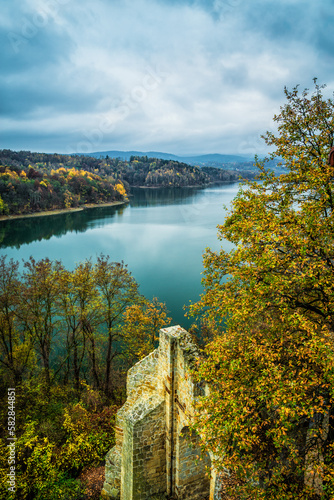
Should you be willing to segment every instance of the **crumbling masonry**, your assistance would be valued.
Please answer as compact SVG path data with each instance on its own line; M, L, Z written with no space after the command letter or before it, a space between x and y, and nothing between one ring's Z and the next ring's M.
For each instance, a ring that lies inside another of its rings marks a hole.
M198 437L189 430L192 419L195 400L205 389L194 383L191 372L191 368L198 357L198 352L188 333L179 326L160 329L159 347L129 370L127 381L127 401L117 414L116 423L116 445L106 456L106 475L102 495L105 499L135 500L162 499L167 495L180 500L201 500L205 498L215 499L215 473L210 467L210 458L208 454L199 460L200 452L198 444Z

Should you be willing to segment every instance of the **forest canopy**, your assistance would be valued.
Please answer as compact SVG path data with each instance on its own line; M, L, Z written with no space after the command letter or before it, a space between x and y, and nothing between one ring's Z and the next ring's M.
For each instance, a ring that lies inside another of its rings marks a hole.
M88 260L80 263L71 271L65 268L61 262L44 259L37 261L31 257L21 269L17 261L0 258L0 420L0 498L36 500L76 499L84 497L83 486L76 480L83 470L99 466L114 443L115 413L125 400L125 375L128 368L155 348L159 329L170 324L165 305L154 298L150 301L140 294L138 285L124 263L111 261L108 256L100 255L95 262ZM8 491L8 439L11 435L16 437L15 447L16 453L15 469L17 479L15 491ZM9 411L15 412L14 424L9 427ZM14 392L13 410L7 410Z
M67 198L72 197L71 206L76 206L83 203L98 203L113 195L113 187L123 185L127 192L131 186L152 187L178 187L197 186L202 187L214 182L225 182L238 181L241 172L244 177L253 177L254 173L247 169L239 171L222 168L192 166L177 161L135 156L131 156L129 161L118 158L98 158L81 155L69 155L38 153L23 151L0 150L0 195L8 207L13 207L14 186L15 196L27 199L33 210L54 204L65 204L65 191L68 191ZM68 184L66 172L70 172L70 177L75 177ZM22 205L23 199L17 204ZM44 181L46 185L40 184Z
M0 166L0 215L13 215L58 209L65 209L79 207L85 204L97 204L106 202L127 200L126 193L123 183L112 178L103 179L97 174L74 168L60 167L47 173L33 167L29 164L26 168L14 165L8 166Z
M210 330L213 340L206 348L204 361L199 367L199 379L209 382L210 392L199 404L196 426L203 438L203 447L209 447L216 459L216 465L225 479L225 486L231 499L285 500L292 499L331 500L334 496L334 248L334 164L328 160L334 139L334 100L323 96L324 87L320 87L315 80L314 90L285 89L286 102L274 119L278 126L278 134L268 132L264 137L266 144L275 151L267 160L257 163L260 182L249 182L242 186L224 223L218 227L220 240L228 240L235 245L231 252L207 250L204 259L204 292L199 302L191 306L190 313L200 317L206 331ZM285 170L280 176L266 169L266 161L280 157Z

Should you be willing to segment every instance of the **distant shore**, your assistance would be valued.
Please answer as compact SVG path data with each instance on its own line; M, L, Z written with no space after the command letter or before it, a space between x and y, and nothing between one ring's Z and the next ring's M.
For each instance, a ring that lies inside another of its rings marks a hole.
M9 220L25 218L46 216L62 214L82 211L87 209L103 207L122 205L128 203L128 200L124 201L116 201L97 204L86 204L79 207L70 208L64 209L58 209L31 213L27 214L9 215L0 215L0 221L4 221Z
M144 185L145 186L140 185L136 186L132 185L131 188L148 189L174 189L195 188L205 188L210 187L216 185L224 184L228 184L232 183L239 182L238 178L237 180L228 180L224 181L220 180L215 181L204 184L196 185L178 186L174 186L152 185L148 185L150 186Z

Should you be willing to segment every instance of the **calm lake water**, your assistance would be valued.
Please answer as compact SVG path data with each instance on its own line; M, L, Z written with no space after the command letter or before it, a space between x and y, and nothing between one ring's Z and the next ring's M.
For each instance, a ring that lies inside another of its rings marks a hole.
M45 217L31 218L0 222L0 255L6 254L16 260L27 259L31 254L36 260L47 257L61 260L67 268L73 269L77 263L90 257L94 258L102 252L114 261L124 261L140 286L140 291L148 298L155 296L166 303L173 319L173 324L179 324L187 328L191 322L184 316L183 305L198 299L201 292L202 255L207 246L217 251L222 243L217 240L217 225L222 223L225 215L223 204L228 206L237 193L239 187L238 182L201 189L192 188L176 189L134 189L130 204L124 206L96 208L84 211ZM225 242L224 249L230 249L231 245Z

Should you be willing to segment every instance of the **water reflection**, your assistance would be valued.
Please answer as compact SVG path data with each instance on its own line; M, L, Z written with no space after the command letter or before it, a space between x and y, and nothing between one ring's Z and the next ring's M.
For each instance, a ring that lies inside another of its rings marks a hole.
M77 212L71 212L64 214L8 220L4 221L0 221L0 250L8 247L18 249L24 244L28 244L35 241L48 240L53 236L60 237L69 232L84 232L92 226L96 226L100 227L108 223L114 218L116 214L121 217L129 206L129 204L112 207L97 207ZM200 189L192 188L186 188L170 189L166 188L158 189L149 189L133 188L131 191L130 201L130 206L137 207L162 206L166 205L189 204L193 204Z
M204 189L200 188L183 187L185 188L132 188L130 194L130 202L132 206L136 207L159 206L171 204L176 204L193 203L199 192Z
M113 261L124 261L134 277L140 285L140 291L150 299L155 296L166 303L175 324L180 324L187 328L190 322L184 318L183 305L197 300L201 291L202 254L207 246L216 251L222 243L225 249L230 248L227 242L218 242L216 225L224 221L223 205L229 205L238 191L238 183L203 189L134 189L128 206L102 207L60 215L12 220L0 223L0 254L6 254L16 260L28 259L31 254L37 260L48 256L51 260L60 259L68 269L73 269L76 263L103 253L110 256Z
M90 210L86 210L55 215L36 217L8 220L0 222L0 248L13 247L19 249L21 245L30 243L34 241L48 240L53 236L60 237L64 235L68 232L85 232L88 228L91 221L99 217L106 217L110 218L114 216L116 211L114 207L99 208L91 209L95 213L90 213Z

